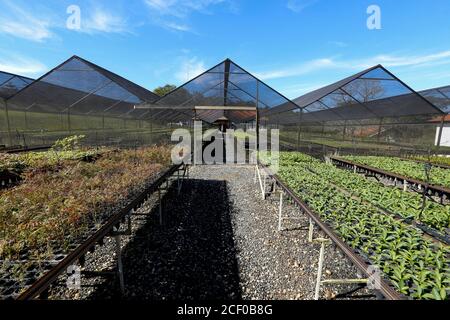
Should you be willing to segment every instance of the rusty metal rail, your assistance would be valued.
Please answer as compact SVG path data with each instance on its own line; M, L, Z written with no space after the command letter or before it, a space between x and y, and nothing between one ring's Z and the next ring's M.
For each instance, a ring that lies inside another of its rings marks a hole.
M368 271L369 269L369 264L361 258L361 256L351 248L335 233L331 227L320 219L318 215L311 210L285 183L281 181L277 175L272 174L268 168L262 164L258 163L275 181L278 186L298 205L302 212L306 213L315 223L336 245L348 258L356 268L362 272L365 275L369 277L371 276ZM392 285L384 279L380 279L380 286L379 291L387 300L403 300L406 298L396 291Z
M411 185L415 186L419 186L423 187L428 190L440 197L445 195L449 200L450 196L450 189L442 186L437 185L429 184L427 182L408 177L398 174L369 166L360 164L344 159L337 157L332 156L330 158L332 162L341 166L352 168L358 172L366 173L370 173L397 180L406 182Z
M25 147L24 147L9 149L0 150L0 153L14 154L17 153L23 153L35 151L47 150L51 148L51 146L50 145L46 145L44 146Z
M421 164L428 164L434 167L436 167L444 169L450 169L450 166L442 164L432 162L424 160L417 160L417 159L401 157L400 159L407 161L410 161L415 162Z
M180 164L171 167L167 170L154 182L148 187L138 196L123 209L119 212L111 217L103 226L80 245L71 252L63 259L18 296L17 300L29 300L35 298L45 292L54 281L71 265L82 257L98 243L100 243L104 237L108 236L113 230L131 211L136 209L149 198L149 196L153 193L171 176L183 166Z

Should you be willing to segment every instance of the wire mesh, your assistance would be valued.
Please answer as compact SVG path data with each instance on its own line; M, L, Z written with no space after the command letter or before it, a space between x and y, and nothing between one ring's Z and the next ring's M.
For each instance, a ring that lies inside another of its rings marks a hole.
M119 145L148 144L160 139L167 139L172 128L184 127L191 128L194 119L199 119L211 125L219 121L229 121L235 127L256 127L256 121L261 128L279 128L281 141L287 149L301 149L318 153L333 152L364 153L429 152L439 147L440 152L450 152L439 144L442 128L447 126L448 118L444 118L450 107L450 87L436 88L417 93L381 65L376 66L292 100L287 98L245 70L229 59L222 62L162 97L82 58L74 56L35 81L31 79L0 72L0 92L6 101L1 105L0 116L0 145L22 145L27 146L48 144L69 134L85 134L89 144Z
M23 80L22 87L16 86L18 90L8 95L3 95L5 101L1 104L0 115L1 128L0 133L0 145L11 146L17 145L28 146L52 144L56 140L72 134L82 134L87 136L86 141L96 144L145 144L158 138L148 138L149 135L158 135L163 130L168 131L167 123L153 117L152 112L136 109L136 105L147 102L151 102L159 98L156 94L113 73L77 56L73 56L69 59L35 81ZM5 80L6 85L17 80L12 80ZM6 78L1 73L0 81Z
M175 109L184 115L184 120L189 121L196 117L208 123L213 123L218 119L224 117L237 124L252 121L256 118L256 112L239 110L239 107L254 107L262 110L269 109L279 106L288 105L293 108L298 106L278 92L267 85L236 64L232 60L227 59L171 92L147 107L152 109L156 106L162 106ZM198 106L211 106L236 107L236 111L229 107L227 110L214 110L197 112L193 109Z
M25 87L34 81L33 79L26 77L5 72L0 71L0 98L7 99L24 88Z
M440 133L448 120L443 117L448 107L448 101L442 93L435 90L425 92L420 95L383 67L379 65L325 87L306 94L293 100L301 108L293 108L289 106L281 106L265 111L261 117L262 125L280 128L280 139L286 148L293 148L318 154L329 153L350 153L383 154L440 152L450 153L449 149L441 145ZM442 92L449 88L441 88Z

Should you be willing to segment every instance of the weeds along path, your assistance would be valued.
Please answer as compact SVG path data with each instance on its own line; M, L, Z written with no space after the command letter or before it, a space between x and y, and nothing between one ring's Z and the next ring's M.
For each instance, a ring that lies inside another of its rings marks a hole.
M278 232L277 201L273 198L263 201L258 188L253 182L254 168L250 166L196 166L191 168L190 179L185 181L180 196L174 187L163 197L164 225L160 226L156 199L152 197L133 219L133 231L131 236L124 237L122 252L125 282L125 294L121 296L118 284L113 278L101 278L82 275L82 291L68 291L61 287L53 289L52 298L99 299L115 298L160 300L261 299L313 299L319 252L319 245L308 243L308 219L290 204L285 205L284 212L295 219L284 222L287 231ZM324 278L349 278L356 276L356 269L330 245L326 250ZM84 271L114 269L114 247L112 241L87 256ZM357 286L343 286L323 287L321 298L332 298L339 294L354 290ZM365 290L355 294L372 293Z

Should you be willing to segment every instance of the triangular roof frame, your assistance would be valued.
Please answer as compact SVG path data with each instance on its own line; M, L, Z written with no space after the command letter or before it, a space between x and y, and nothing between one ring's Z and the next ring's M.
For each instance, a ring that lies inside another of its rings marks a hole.
M444 89L450 92L450 85L445 85L447 86L442 86L428 89L424 90L418 91L419 94L425 98L425 99L430 100L430 98L426 96L428 95L426 94L433 93L437 93L441 95L443 100L445 100L447 104L447 106L443 107L439 105L436 106L442 111L447 114L450 113L450 109L448 106L450 106L450 94L446 92L443 92L443 88ZM448 112L443 111L448 108L449 108ZM434 104L432 100L430 102ZM444 110L440 109L443 108Z
M0 73L5 74L11 76L11 77L8 81L15 77L21 78L33 81L35 81L35 79L25 76L24 76L17 74L12 73L5 71L0 70ZM0 83L0 87L2 84L4 83Z
M360 102L350 94L346 92L343 88L352 82L377 69L380 69L392 78L392 80L398 82L407 89L412 93L433 109L437 114L443 114L443 112L436 106L421 95L388 70L383 65L379 64L348 77L331 84L307 93L292 100L299 106L300 110L304 110L315 103L320 102L320 100L337 91L341 90L364 107L366 107L364 102ZM280 107L282 108L274 108L267 113L270 115L274 115L294 110L295 109L288 109ZM328 110L333 113L333 108L329 108ZM370 110L371 114L375 112ZM343 119L335 119L339 121ZM310 113L313 115L314 112Z
M395 80L404 86L414 94L415 94L423 100L432 107L438 111L441 112L439 109L426 99L404 82L392 73L382 65L379 64L358 73L354 75L348 77L329 85L318 89L308 93L304 95L294 99L294 101L299 101L299 100L315 93L324 91L320 98L316 99L315 100L304 105L304 103L301 103L303 108L307 107L316 101L320 100L330 94L337 90L341 89L351 82L360 78L366 74L376 69L380 68Z
M230 59L228 58L219 63L186 82L166 94L154 102L152 104L162 106L167 105L169 109L173 108L186 115L187 117L192 118L192 115L189 115L182 111L183 107L182 106L186 105L186 110L191 109L193 104L188 104L193 98L184 101L174 105L169 105L162 103L165 99L169 98L190 84L208 74L210 74L216 69L223 65L223 72L217 72L219 73L223 73L224 79L213 86L206 88L205 93L211 90L215 90L217 86L224 85L224 103L219 105L212 104L211 106L227 106L226 104L227 98L234 98L241 100L240 98L234 95L229 87L234 87L253 100L256 105L256 100L258 100L258 106L263 105L270 109L267 102L262 99L256 99L256 97L229 79L230 75L234 73L230 71L231 65L240 70L241 70L243 74L248 75L260 85L265 87L277 96L286 103L296 105L293 101L270 86L266 83L255 76ZM247 121L250 119L242 119L242 121ZM227 112L233 112L233 110L227 110Z
M74 55L61 63L22 89L7 99L8 100L13 98L20 93L25 90L36 82L40 81L55 71L76 58L94 69L125 90L131 93L140 99L144 101L151 102L155 101L159 96L147 89L116 74L93 63L76 55ZM142 93L145 90L149 95L154 96L154 100L152 101L147 98L144 98ZM125 83L131 87L129 88L124 86ZM140 93L136 92L142 90Z
M432 88L426 89L424 90L416 91L420 94L426 92L435 90L441 92L440 90L445 89L450 89L450 85L447 85L443 86ZM442 93L443 95L447 96L446 94ZM449 96L448 98L450 98Z
M174 89L158 99L153 103L157 103L160 101L176 92L182 88L198 79L204 75L210 72L216 68L223 64L230 63L234 64L234 65L242 70L247 74L257 81L264 85L283 98L292 103L295 104L292 100L288 98L284 95L276 90L266 83L255 76L251 73L246 70L232 60L228 58L227 58L214 66L186 82ZM225 74L228 72L224 72Z
M9 76L9 77L7 80L0 83L0 87L1 87L15 78L19 78L21 80L25 83L25 86L21 89L17 91L16 92L16 93L20 91L24 88L30 84L35 81L33 78L28 77L0 70L0 74L3 74ZM12 96L6 97L0 97L0 98L6 100L13 96L11 95ZM29 80L29 82L23 81L25 80Z

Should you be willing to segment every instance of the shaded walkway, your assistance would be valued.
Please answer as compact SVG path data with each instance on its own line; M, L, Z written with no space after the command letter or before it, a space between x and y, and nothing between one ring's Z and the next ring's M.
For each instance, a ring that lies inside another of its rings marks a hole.
M160 228L158 208L153 208L149 216L139 216L134 219L146 219L146 223L137 230L135 235L123 249L122 254L125 273L126 299L186 300L197 299L237 299L241 297L239 285L239 279L230 216L232 208L229 201L226 181L202 180L187 180L184 185L182 193L178 197L173 187L164 198L171 201L164 201L164 227ZM120 297L117 283L108 282L97 288L89 298L94 299L112 295L116 298Z

